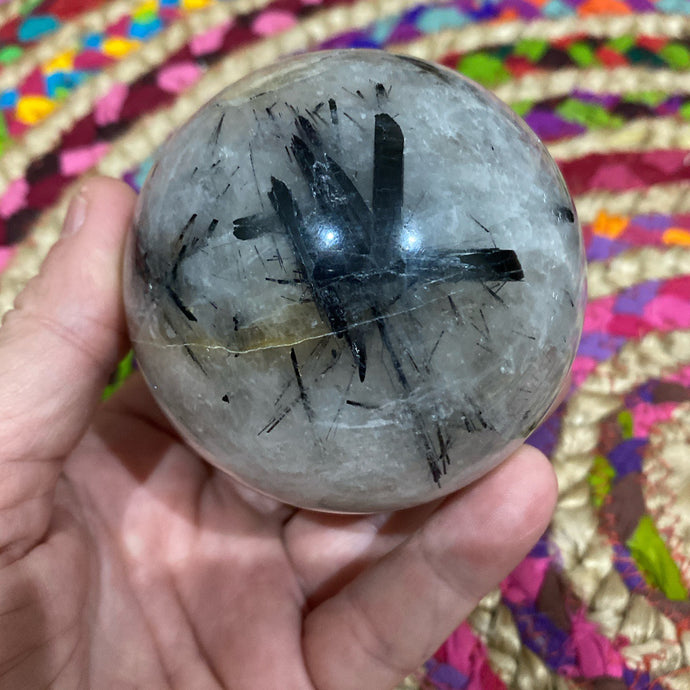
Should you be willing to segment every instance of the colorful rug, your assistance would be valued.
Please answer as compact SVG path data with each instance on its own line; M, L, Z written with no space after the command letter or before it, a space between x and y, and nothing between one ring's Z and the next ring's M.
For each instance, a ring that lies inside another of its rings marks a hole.
M223 86L285 54L326 47L376 47L438 61L481 82L507 101L547 143L575 196L589 257L589 302L569 400L531 439L551 457L559 477L560 499L551 527L530 555L443 645L419 677L408 679L403 687L448 689L541 688L690 688L690 181L690 0L461 0L423 3L407 0L12 0L0 6L0 314L6 310L56 238L69 196L82 175L95 171L122 178L138 190L150 165L153 152L168 134Z

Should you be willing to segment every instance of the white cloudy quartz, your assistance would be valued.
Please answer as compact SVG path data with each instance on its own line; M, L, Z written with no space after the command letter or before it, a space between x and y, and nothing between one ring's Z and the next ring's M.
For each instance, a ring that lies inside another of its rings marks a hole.
M569 372L581 329L585 291L583 245L574 207L557 167L535 135L514 113L482 88L451 71L417 60L369 50L320 52L292 58L230 86L205 106L163 146L141 193L125 269L125 301L135 355L156 398L182 434L208 460L250 486L291 504L321 510L365 512L403 508L446 495L488 471L519 446L545 415Z

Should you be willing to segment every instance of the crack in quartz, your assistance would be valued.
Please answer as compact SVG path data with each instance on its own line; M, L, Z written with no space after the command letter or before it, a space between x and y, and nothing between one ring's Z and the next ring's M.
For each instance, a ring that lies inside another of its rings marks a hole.
M501 306L506 304L498 292L509 282L524 281L524 271L515 251L496 247L453 249L423 247L403 222L405 136L394 116L380 111L374 117L373 148L373 175L370 202L366 202L355 181L328 151L316 120L310 121L286 102L286 107L294 114L294 127L289 146L285 147L289 159L307 188L326 229L314 228L298 202L295 190L272 174L267 195L271 210L267 214L250 143L249 159L261 209L253 214L233 219L233 234L240 243L279 231L288 240L297 266L292 279L265 277L280 284L304 285L311 300L302 302L304 314L312 303L319 319L310 321L316 328L308 335L293 326L308 322L294 308L272 323L243 324L231 313L234 327L224 334L215 319L204 319L210 333L193 333L203 328L198 300L196 308L186 300L178 268L195 253L208 250L219 220L213 219L207 229L194 229L196 213L189 219L174 248L175 262L163 287L177 311L176 323L185 323L182 334L169 319L169 324L183 343L168 342L164 348L183 348L202 372L207 373L195 353L219 351L234 356L288 348L298 398L290 405L300 404L311 424L315 418L311 395L302 374L306 359L300 362L294 347L307 342L322 342L333 336L344 341L363 384L367 370L367 340L378 334L391 383L399 389L405 406L405 416L415 431L415 438L426 459L433 481L439 485L448 465L451 440L440 422L430 421L420 406L415 390L419 367L389 321L394 318L411 317L418 311L447 300L458 324L474 327L480 335L477 347L491 351L483 344L490 331L482 306L476 305L479 317L466 317L451 299L467 288L448 289L454 282L480 284ZM479 408L468 399L462 418L468 432L490 429ZM419 291L444 285L443 295L422 297ZM338 127L337 102L329 98L332 125ZM264 428L268 434L286 415L282 411ZM236 348L214 340L220 335L231 341L235 331ZM377 102L386 97L385 86L376 84ZM161 347L159 342L136 340L136 344ZM490 235L490 230L474 217L474 221ZM220 133L224 114L215 128Z
M489 98L476 93L454 73L420 62L360 51L337 56L332 79L319 65L277 67L278 81L269 75L241 83L214 101L179 138L165 148L158 174L143 190L128 274L128 318L138 360L156 395L190 438L247 482L268 482L258 488L297 502L310 491L306 506L382 508L379 496L406 491L429 501L437 484L443 494L478 463L494 462L509 442L526 437L553 394L548 389L566 368L582 304L581 282L576 282L577 218L554 166L541 156L538 144ZM352 471L354 486L332 482ZM319 482L337 487L326 500Z
M298 338L278 343L272 343L239 349L234 349L226 345L216 344L200 341L185 340L184 342L163 344L159 342L140 339L132 339L132 343L165 348L175 348L196 347L211 350L220 350L232 355L241 355L293 347L309 342L313 342L332 337L338 337L339 333L333 330L329 330ZM464 288L453 290L445 291L443 295L423 301L417 305L379 315L353 322L352 327L361 327L372 326L381 321L388 321L394 318L409 315L436 303L443 302L462 293ZM441 278L427 285L443 283ZM528 280L523 283L529 285Z
M321 315L330 324L332 333L347 343L363 383L366 375L367 362L366 339L361 327L375 322L401 385L407 387L406 376L385 326L384 317L409 287L407 283L422 283L425 287L441 282L469 281L481 283L519 281L525 279L521 264L513 250L494 247L460 250L429 249L419 252L413 237L403 238L404 166L405 134L395 118L383 111L374 117L373 170L371 204L367 203L352 178L330 154L317 127L286 103L294 115L294 132L286 149L289 158L296 166L329 231L317 232L310 227L293 191L284 181L272 176L268 197L273 210L272 219L263 212L235 219L233 235L243 242L282 229L290 243L297 265L295 284L305 283ZM353 315L367 311L374 313L371 321L353 321ZM382 84L376 88L377 98L386 91ZM338 105L331 99L332 110ZM488 233L488 228L475 220ZM276 282L291 283L284 279Z

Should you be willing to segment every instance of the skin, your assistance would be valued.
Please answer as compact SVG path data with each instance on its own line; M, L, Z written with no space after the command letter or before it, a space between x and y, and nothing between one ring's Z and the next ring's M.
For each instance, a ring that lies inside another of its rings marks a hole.
M123 183L96 177L87 182L71 206L64 233L2 324L0 337L0 688L191 688L360 690L390 688L425 661L489 590L522 559L548 524L558 491L550 464L536 449L524 447L487 477L440 502L401 512L374 516L335 516L298 510L253 493L209 466L181 441L155 406L140 378L135 377L104 405L100 394L113 368L129 347L121 299L120 275L124 241L135 197Z

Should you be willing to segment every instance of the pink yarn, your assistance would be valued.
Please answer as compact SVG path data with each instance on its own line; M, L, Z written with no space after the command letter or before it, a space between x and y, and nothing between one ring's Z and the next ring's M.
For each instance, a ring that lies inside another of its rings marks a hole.
M22 177L11 182L5 192L0 199L0 216L4 218L8 218L26 205L26 197L29 190L29 185Z
M630 167L623 164L602 165L591 177L587 185L589 189L607 189L612 191L617 190L622 191L642 187L646 184L632 171Z
M572 629L568 644L572 646L577 661L575 667L566 669L566 673L572 677L594 678L604 676L619 678L623 676L624 662L621 654L605 636L601 634L595 624L587 620L585 611L581 609L572 617Z
M575 386L579 386L594 370L599 362L594 357L580 356L576 358L571 371L572 381Z
M617 297L616 295L604 297L593 300L587 305L587 309L585 315L583 330L584 333L601 332L607 333L609 329L608 326L612 318L612 314Z
M690 295L690 275L681 275L666 281L659 287L659 295L672 294L678 294L687 296Z
M100 127L118 122L122 108L127 96L129 90L127 86L118 82L111 88L109 92L96 103L94 110L94 120Z
M506 690L505 684L498 678L489 665L486 648L467 623L463 623L452 634L436 654L435 658L440 662L451 666L468 678L467 684L463 690Z
M185 90L198 81L202 72L198 65L190 61L186 61L170 65L160 70L157 79L157 83L161 89L170 93L178 94Z
M607 332L611 335L624 337L633 340L641 338L652 330L650 324L643 318L634 314L619 314L613 313L607 325Z
M647 438L653 428L659 424L669 420L673 412L677 407L677 403L673 402L657 403L651 403L643 402L638 404L631 410L633 418L633 432L635 438Z
M542 586L546 572L550 563L550 559L546 557L529 557L524 559L501 584L501 590L504 598L512 603L521 604L534 601L537 597Z
M683 297L679 295L666 294L656 296L650 303L645 306L644 313L644 317L649 324L655 329L664 331L680 329L686 329L690 327L690 306L688 302L688 297Z
M110 147L108 143L103 142L89 146L79 147L62 151L60 154L60 169L62 174L69 177L79 175L93 167L106 154Z
M668 175L672 175L688 164L685 162L686 150L658 150L646 153L641 156L641 162L663 172Z
M295 25L297 20L293 14L287 11L275 10L269 10L260 14L254 21L252 27L253 31L259 35L264 36L275 34L290 28Z
M225 35L232 25L233 21L226 21L199 35L193 37L189 43L189 47L191 54L198 57L217 51L222 47Z
M16 251L16 247L12 246L0 246L0 271L4 270L7 265Z

